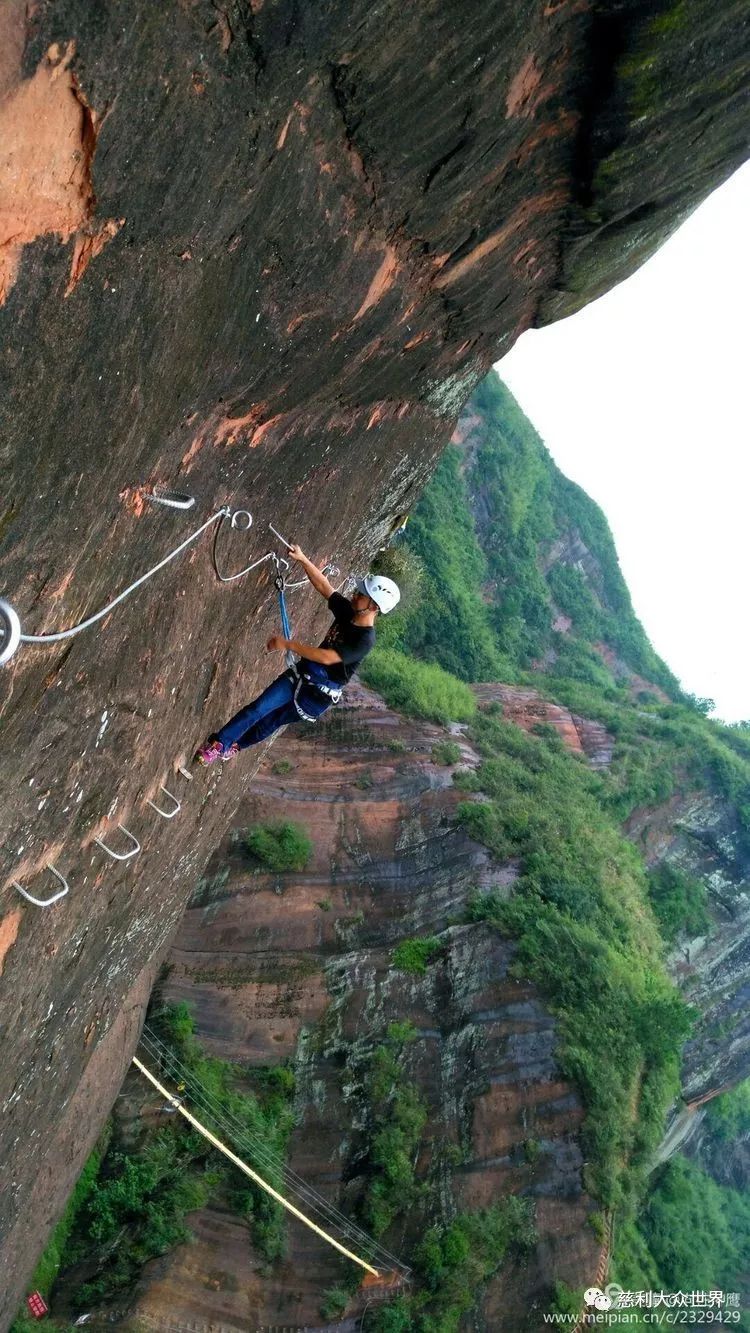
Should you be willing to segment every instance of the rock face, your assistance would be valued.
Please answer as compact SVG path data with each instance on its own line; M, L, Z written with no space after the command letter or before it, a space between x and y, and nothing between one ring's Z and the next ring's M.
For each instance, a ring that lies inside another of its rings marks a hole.
M564 707L545 699L532 688L491 683L474 686L474 692L481 703L496 701L501 703L504 717L528 732L540 725L552 726L570 751L585 755L593 769L606 769L612 758L614 741L601 723L572 714Z
M596 1271L599 1246L585 1218L595 1207L582 1188L579 1097L555 1065L556 1025L530 985L508 974L515 947L485 925L451 925L477 886L502 892L516 878L513 864L490 867L486 851L466 837L451 817L462 794L452 787L451 770L434 762L432 747L445 730L394 716L376 696L360 688L348 698L356 706L322 720L316 735L287 733L257 777L177 933L162 994L170 1001L187 1000L206 1048L215 1055L261 1066L287 1056L296 1060L300 1122L291 1141L288 1165L349 1214L361 1188L357 1166L368 1112L356 1089L364 1045L383 1036L389 1021L411 1021L419 1033L408 1049L407 1072L430 1107L417 1174L435 1182L449 1208L484 1208L509 1191L529 1193L535 1201L540 1244L526 1266L504 1272L487 1290L481 1325L489 1330L536 1329L554 1276L584 1286ZM321 1293L339 1277L337 1256L302 1227L291 1224L287 1261L256 1280L246 1226L226 1213L204 1208L192 1222L197 1240L147 1267L129 1318L200 1324L214 1320L247 1331L262 1326L319 1327ZM305 872L271 875L255 871L239 841L243 827L278 817L279 811L305 827L315 847ZM392 969L390 948L409 934L436 934L444 947L423 978ZM469 746L462 741L462 765L477 762ZM367 1292L352 1301L347 1314L361 1312ZM407 1230L401 1241L407 1251L418 1237ZM539 1157L532 1165L528 1142L536 1143Z
M738 160L743 148L739 3L716 10L699 0L680 5L480 2L470 18L461 3L298 5L291 0L103 4L7 2L0 13L0 468L0 586L30 636L71 626L93 613L230 501L256 514L251 536L222 536L224 561L234 570L268 549L267 521L345 567L362 562L413 500L472 385L525 327L570 311L627 273ZM175 771L197 740L273 674L261 648L276 619L267 577L223 587L211 577L207 534L129 602L83 636L49 646L23 645L1 672L3 860L0 890L2 1173L14 1183L0 1206L3 1325L11 1317L37 1254L121 1081L136 1035L114 1028L125 1005L143 995L195 881L240 800L242 780L228 773L196 792ZM157 484L195 495L195 515L150 506L143 497ZM43 899L54 885L50 863L71 883L68 898L47 910L21 900L13 880ZM133 861L112 861L93 840L101 835L120 856L131 846L119 823L144 847ZM175 824L159 817L145 799L170 807L161 785L185 801ZM296 619L302 634L316 630L311 604L302 595ZM77 1100L87 1078L87 1112Z
M711 1133L699 1111L696 1115L697 1125L685 1149L687 1155L694 1159L721 1184L742 1192L746 1192L750 1183L750 1135L746 1132L728 1141L720 1141Z
M750 982L750 845L732 803L710 789L678 793L660 808L636 812L628 822L627 830L651 865L665 860L701 880L708 889L707 901L713 925L710 934L682 942L670 958L670 970L687 1000L696 1006L700 1015L693 1035L683 1048L683 1097L693 1107L747 1077L750 1047L750 1018L746 1001Z

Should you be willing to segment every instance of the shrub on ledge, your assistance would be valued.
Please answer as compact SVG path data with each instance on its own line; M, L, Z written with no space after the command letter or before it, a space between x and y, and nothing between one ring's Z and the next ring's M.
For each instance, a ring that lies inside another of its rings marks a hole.
M424 974L428 963L442 950L441 940L433 937L407 939L400 942L393 951L392 958L392 965L396 969L417 974Z
M298 824L288 821L259 825L248 833L243 840L244 849L265 869L276 872L302 870L307 866L312 852L312 844L305 830Z
M362 674L367 684L381 694L390 707L409 716L434 720L441 723L469 721L476 714L476 702L470 687L436 664L422 662L408 657L395 649L376 648L363 665Z

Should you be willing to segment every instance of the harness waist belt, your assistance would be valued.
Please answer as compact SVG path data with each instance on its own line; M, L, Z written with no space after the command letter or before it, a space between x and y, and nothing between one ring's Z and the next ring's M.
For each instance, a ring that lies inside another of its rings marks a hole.
M302 678L313 687L329 697L335 702L339 700L343 691L343 687L334 687L325 685L315 680L306 673L302 673Z
M331 698L332 703L338 702L343 690L336 690L318 684L305 674L301 673L296 664L288 669L292 679L296 679L296 686L294 691L293 702L296 710L300 718L311 723L317 722L317 718L306 713L302 708L299 702L299 695L303 682Z

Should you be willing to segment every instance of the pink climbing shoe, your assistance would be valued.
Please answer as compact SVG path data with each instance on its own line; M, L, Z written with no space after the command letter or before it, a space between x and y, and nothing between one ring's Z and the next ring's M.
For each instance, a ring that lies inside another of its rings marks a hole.
M223 756L224 747L220 741L216 740L208 740L198 749L193 761L203 766L208 766Z
M234 758L240 751L238 743L234 742L229 746L227 750L222 753L221 758L224 763Z

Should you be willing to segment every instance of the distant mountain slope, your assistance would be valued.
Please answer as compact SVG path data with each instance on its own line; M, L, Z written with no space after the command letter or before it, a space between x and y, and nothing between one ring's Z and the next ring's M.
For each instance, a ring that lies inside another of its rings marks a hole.
M750 1074L750 1023L743 994L750 981L750 731L706 718L704 702L684 693L668 667L654 651L634 611L607 522L599 507L557 469L540 437L494 371L463 408L453 440L396 545L380 559L404 567L407 609L379 627L380 650L433 661L467 682L508 682L537 693L602 726L611 739L602 800L643 854L672 972L701 1016L683 1055L683 1092L691 1103ZM379 673L377 656L368 670L378 689L407 669L400 657L390 659L388 673Z
M540 437L495 372L489 373L462 413L450 447L408 524L406 541L427 569L426 604L414 610L397 632L403 646L469 680L507 679L525 669L545 667L553 676L587 681L605 689L617 680L644 678L642 687L680 698L678 681L653 649L633 609L607 521L598 505L558 470Z

